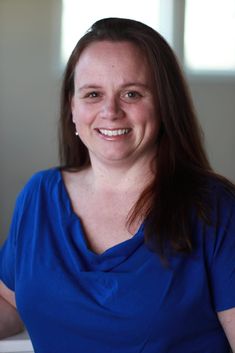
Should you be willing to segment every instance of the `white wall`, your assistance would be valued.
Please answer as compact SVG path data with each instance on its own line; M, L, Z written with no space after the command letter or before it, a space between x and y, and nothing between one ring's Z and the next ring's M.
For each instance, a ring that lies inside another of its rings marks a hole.
M61 75L60 68L60 22L61 4L60 0L0 0L0 161L1 165L0 202L0 240L6 238L15 199L17 194L30 175L36 171L58 164L57 155L57 128L59 93ZM235 165L234 161L235 145L235 79L199 79L189 79L197 111L206 135L206 142L213 166L219 172L235 181Z

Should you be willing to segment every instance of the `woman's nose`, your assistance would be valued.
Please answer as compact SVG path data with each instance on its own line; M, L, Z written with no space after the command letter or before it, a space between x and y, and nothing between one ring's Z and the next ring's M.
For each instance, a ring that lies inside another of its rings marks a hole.
M107 119L114 120L122 118L124 116L124 112L122 108L119 100L118 97L113 97L113 96L111 97L107 97L104 99L104 103L102 109L102 118Z

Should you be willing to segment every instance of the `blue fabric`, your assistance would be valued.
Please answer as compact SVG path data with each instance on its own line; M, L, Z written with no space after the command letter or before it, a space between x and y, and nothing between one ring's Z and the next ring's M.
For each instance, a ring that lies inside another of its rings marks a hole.
M54 168L34 175L21 192L17 200L9 236L0 252L0 277L7 286L15 291L18 309L28 329L36 353L199 353L224 353L229 351L228 343L217 318L216 311L224 310L235 306L235 200L220 186L214 185L212 189L213 207L213 216L217 227L204 226L195 216L193 228L196 249L190 256L180 255L170 257L169 267L164 267L155 253L150 251L144 242L143 225L132 239L123 242L98 255L88 249L80 220L73 212L59 169Z

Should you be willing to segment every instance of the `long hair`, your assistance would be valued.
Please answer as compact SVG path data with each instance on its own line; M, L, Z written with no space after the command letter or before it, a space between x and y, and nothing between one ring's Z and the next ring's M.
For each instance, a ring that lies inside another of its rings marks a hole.
M157 171L156 177L143 191L128 217L129 225L141 216L146 220L145 232L146 240L163 257L167 241L175 251L184 252L191 252L192 248L191 210L195 209L197 213L204 221L209 222L210 207L207 201L208 187L208 177L216 177L210 165L203 146L203 135L197 120L189 91L180 67L173 51L161 35L150 27L140 22L128 19L114 18L108 18L97 21L77 43L68 61L64 76L61 95L60 140L60 154L61 166L70 170L76 170L90 163L88 151L80 139L74 133L74 125L72 121L71 106L71 99L74 93L74 75L75 67L83 50L93 42L106 40L115 42L128 41L138 46L146 57L153 76L156 103L158 107L158 115L155 119L161 119L160 136L155 136L158 141L158 152L156 157ZM231 189L232 184L224 180Z

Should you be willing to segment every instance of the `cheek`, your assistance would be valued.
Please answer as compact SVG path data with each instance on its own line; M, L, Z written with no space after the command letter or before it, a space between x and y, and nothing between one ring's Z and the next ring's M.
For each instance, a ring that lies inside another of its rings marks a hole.
M156 140L159 133L160 125L160 119L158 113L156 109L150 107L149 109L145 111L145 116L143 113L142 117L143 127L145 131L146 137L152 141L153 139L154 141Z
M151 125L153 129L154 131L155 129L155 131L159 129L160 124L160 120L159 116L158 111L155 106L152 106L149 110L149 116L148 114L149 118L148 121L149 125Z
M90 124L92 121L92 113L90 109L88 109L82 105L77 106L75 105L72 110L72 114L73 122L77 125L86 124Z
M156 108L151 106L145 106L147 107L142 107L142 109L137 109L133 115L135 118L136 123L142 125L151 129L155 130L159 128L160 122L159 116Z

